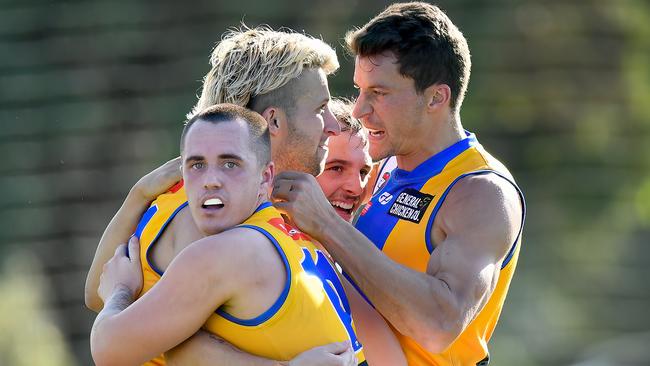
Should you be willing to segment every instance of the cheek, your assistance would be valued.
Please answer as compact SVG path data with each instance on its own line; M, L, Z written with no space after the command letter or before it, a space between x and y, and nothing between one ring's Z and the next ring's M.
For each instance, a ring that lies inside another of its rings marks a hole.
M316 179L324 194L328 198L333 194L334 194L337 188L337 184L336 181L338 180L327 171L322 174L316 178Z

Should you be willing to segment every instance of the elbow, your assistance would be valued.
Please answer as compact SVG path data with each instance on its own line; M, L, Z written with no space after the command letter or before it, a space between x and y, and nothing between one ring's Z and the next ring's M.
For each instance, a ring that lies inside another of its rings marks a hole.
M116 360L110 352L109 346L101 344L103 342L97 342L94 336L91 336L91 352L92 358L94 362L97 366L118 366L118 360Z
M91 310L97 313L103 308L103 303L99 297L96 293L96 291L87 287L86 287L84 291L84 299L86 307Z
M414 339L424 347L429 352L435 354L440 354L447 350L454 342L462 332L464 328L462 320L456 319L446 319L442 320L438 319L431 319L430 321L426 322L424 327L419 328L415 335Z
M98 366L123 366L129 364L120 358L123 352L117 351L122 349L119 344L115 344L115 340L121 339L115 335L111 334L109 324L105 324L102 320L106 319L96 319L95 323L92 328L90 336L90 347L91 355L95 364ZM98 317L101 317L101 313Z

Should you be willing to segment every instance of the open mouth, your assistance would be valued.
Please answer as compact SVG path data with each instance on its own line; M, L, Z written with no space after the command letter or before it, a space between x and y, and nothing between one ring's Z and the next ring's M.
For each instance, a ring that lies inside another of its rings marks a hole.
M341 212L347 214L348 216L352 214L354 205L355 204L341 201L330 201L330 204L334 207L337 212Z
M369 136L375 138L379 138L384 136L385 135L385 131L378 130L374 130L368 129Z
M221 199L217 198L211 198L209 199L208 199L203 203L201 207L204 209L215 210L220 209L224 207L224 205Z

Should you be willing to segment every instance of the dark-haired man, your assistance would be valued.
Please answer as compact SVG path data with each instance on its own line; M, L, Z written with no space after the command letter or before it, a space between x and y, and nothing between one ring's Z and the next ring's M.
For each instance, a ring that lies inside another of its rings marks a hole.
M362 28L349 33L347 39L351 51L356 55L354 78L359 94L353 114L369 131L370 153L375 161L392 155L396 157L398 166L384 187L378 191L362 211L354 228L336 215L311 176L287 171L276 176L273 195L278 209L288 214L300 228L321 242L392 326L410 365L486 365L489 361L488 342L499 317L518 258L525 209L522 195L507 169L483 149L474 135L464 130L460 120L460 109L470 75L470 55L466 40L458 29L440 9L430 4L416 2L391 5Z

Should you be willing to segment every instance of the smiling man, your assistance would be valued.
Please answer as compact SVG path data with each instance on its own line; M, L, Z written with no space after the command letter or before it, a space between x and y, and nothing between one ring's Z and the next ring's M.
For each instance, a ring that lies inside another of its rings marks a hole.
M352 215L360 206L364 197L364 191L368 182L368 177L372 167L372 162L368 150L368 140L367 135L359 121L352 117L351 113L353 104L349 101L335 97L330 103L330 109L341 126L341 135L329 138L327 158L324 171L316 179L328 200L340 216L347 221L351 221Z

